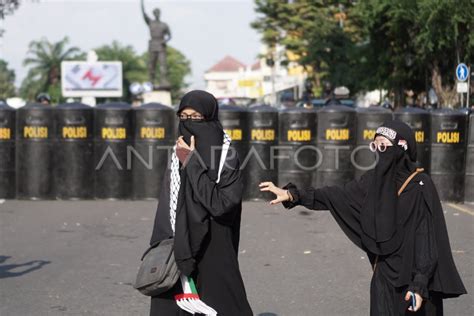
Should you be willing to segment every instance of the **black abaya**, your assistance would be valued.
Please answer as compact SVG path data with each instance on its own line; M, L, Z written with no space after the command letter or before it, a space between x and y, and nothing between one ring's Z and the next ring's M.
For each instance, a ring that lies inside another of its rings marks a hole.
M220 179L219 184L210 179L207 173L207 167L200 163L196 155L191 156L184 170L191 189L187 194L208 211L210 216L208 232L205 237L200 252L196 258L196 268L192 275L195 279L198 292L202 301L216 310L218 315L229 316L239 315L246 316L252 315L252 311L248 302L237 259L241 216L241 205L242 185L238 159L229 151ZM174 288L166 293L151 299L151 316L180 316L189 314L179 308L174 299L174 295L182 291L179 282ZM151 242L162 240L172 235L167 207L158 208ZM169 184L165 183L159 202L166 206L169 202Z
M404 300L406 291L412 290L424 297L423 307L416 313L410 312L406 315L442 315L442 298L454 297L467 293L459 276L453 260L448 237L443 213L436 190L429 176L425 174L418 174L408 185L399 197L397 209L399 216L397 220L401 231L402 241L399 247L392 253L378 257L377 262L371 284L371 315L404 315L409 303ZM372 265L374 266L376 254L370 252L364 244L362 237L361 218L364 214L363 206L367 195L368 183L373 171L369 171L358 180L354 180L341 187L336 186L324 187L319 189L309 188L300 190L290 182L286 187L293 197L293 201L283 203L285 207L291 208L297 205L301 205L314 210L329 210L341 228L353 243L367 253Z

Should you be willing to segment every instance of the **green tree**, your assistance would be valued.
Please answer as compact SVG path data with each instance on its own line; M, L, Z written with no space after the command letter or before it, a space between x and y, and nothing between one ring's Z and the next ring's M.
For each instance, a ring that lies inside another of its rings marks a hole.
M439 103L443 106L452 106L456 104L457 96L454 85L454 71L456 64L462 61L468 63L472 60L474 44L473 30L474 26L474 2L467 0L452 1L448 0L426 0L410 1L367 0L359 3L357 9L360 19L361 29L367 40L366 50L367 62L363 69L364 73L372 73L379 84L394 91L396 98L396 103L403 104L403 90L408 88L417 92L426 91L431 85L438 95Z
M48 92L52 99L53 103L58 103L62 101L61 90L61 62L66 60L81 59L85 57L77 47L69 47L69 40L66 36L64 39L54 43L49 42L46 38L36 41L32 41L29 45L28 56L23 62L24 66L30 66L27 76L23 81L20 90L20 95L29 100L33 100L39 92Z
M277 45L282 45L288 50L300 57L297 62L313 73L317 88L321 86L321 80L327 80L336 85L346 85L351 88L358 81L353 79L354 60L350 57L353 50L353 39L357 35L347 13L352 9L351 1L298 0L294 1L264 0L255 0L258 18L250 25L262 34L262 41L272 49Z
M376 0L368 0L357 4L354 13L360 26L359 32L364 41L360 46L363 57L358 66L358 71L366 75L360 80L365 90L380 88L388 89L393 92L395 105L400 106L405 104L405 89L411 89L417 92L425 90L423 66L416 54L412 39L416 36L415 22L417 9L417 1L402 0L398 1Z
M456 1L442 0L425 0L420 1L416 17L417 24L414 42L416 54L428 71L429 77L429 82L435 90L442 105L454 105L457 95L454 85L454 72L456 65L460 62L464 62L469 65L474 59L474 2L469 0L460 0Z
M441 105L454 105L456 97L454 89L454 68L457 63L462 61L469 64L472 60L474 52L474 3L469 0L401 0L397 1L385 0L346 1L308 0L280 1L276 0L255 0L258 19L251 25L262 33L262 40L271 47L279 44L301 56L299 63L314 70L317 86L320 78L331 81L335 85L348 85L354 92L379 88L387 89L393 93L396 105L403 105L405 100L405 91L409 89L417 93L425 91L431 86L435 89Z
M0 19L3 19L6 15L11 14L19 7L20 3L20 1L18 0L4 0L0 2Z
M167 55L168 77L171 87L171 94L173 102L177 102L177 100L182 96L184 88L188 87L188 83L185 82L187 76L191 74L191 64L189 60L178 50L170 46L167 46ZM148 51L142 55L142 58L147 65L148 62ZM159 69L159 65L157 65L156 73L159 79L160 74Z
M6 15L10 15L11 14L16 10L17 10L20 4L20 0L3 0L1 1L0 2L0 20L4 20ZM0 37L2 37L4 32L4 31L1 27L0 30Z
M0 99L5 99L11 97L15 95L15 88L14 83L15 79L15 75L14 71L8 68L8 64L4 60L0 60Z
M123 84L124 94L123 98L129 103L132 99L132 95L129 90L129 86L134 82L144 82L148 81L147 63L148 59L148 53L143 53L142 55L138 55L131 45L124 46L115 40L111 45L105 45L98 48L96 50L100 60L121 61L123 69ZM191 72L190 63L181 52L172 47L168 46L167 49L168 54L167 59L169 74L169 80L171 84L171 93L173 101L177 100L182 92L182 89L186 87L185 77ZM159 68L157 64L157 76L159 76Z
M117 41L113 41L111 45L104 45L95 49L100 61L122 61L123 83L123 99L129 102L132 100L132 95L129 90L130 84L134 82L144 82L147 78L146 65L144 61L135 51L132 46L128 45L125 46Z

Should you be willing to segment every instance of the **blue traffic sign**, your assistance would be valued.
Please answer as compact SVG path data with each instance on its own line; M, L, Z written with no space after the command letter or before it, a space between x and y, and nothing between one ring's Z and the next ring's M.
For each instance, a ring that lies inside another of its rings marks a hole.
M456 76L459 81L466 81L468 77L469 73L468 67L463 63L460 63L456 68Z

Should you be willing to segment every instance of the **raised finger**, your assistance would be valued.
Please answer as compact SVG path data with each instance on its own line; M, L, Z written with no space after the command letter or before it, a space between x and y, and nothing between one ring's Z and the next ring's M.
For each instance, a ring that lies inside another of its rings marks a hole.
M410 298L411 297L410 292L407 292L405 296L405 301L408 301Z
M178 140L178 145L182 147L186 147L188 146L185 141L181 138Z
M282 200L279 198L273 200L269 203L272 205L280 203Z

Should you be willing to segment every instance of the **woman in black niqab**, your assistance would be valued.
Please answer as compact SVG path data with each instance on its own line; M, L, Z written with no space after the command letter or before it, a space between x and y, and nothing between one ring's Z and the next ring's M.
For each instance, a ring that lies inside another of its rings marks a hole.
M175 159L179 155L179 172L172 168L165 175L165 181L161 191L150 244L173 237L176 263L182 274L195 280L198 294L201 300L216 311L218 315L238 315L249 316L253 314L248 302L237 259L240 232L242 188L238 157L232 147L231 140L224 132L218 118L218 105L215 97L205 91L195 90L186 94L181 100L178 111L178 117L185 110L192 109L196 115L201 115L204 119L180 119L178 134L182 140L178 140ZM151 299L151 315L181 316L190 314L179 308L175 301L175 296L183 291L179 282L169 292ZM189 145L194 144L195 149L183 156L180 145L182 141ZM179 189L173 188L175 182L179 182ZM171 214L175 206L175 219ZM230 145L228 151L223 149Z
M314 210L329 210L340 227L352 242L367 253L374 272L372 278L370 292L370 315L443 315L442 299L459 296L466 293L453 260L442 207L435 187L429 176L416 167L416 145L413 131L405 124L399 121L389 121L377 129L374 147L378 152L378 160L375 169L368 171L358 180L354 180L342 186L328 186L320 188L298 188L290 183L282 189L275 187L271 182L265 182L260 185L262 190L274 192L277 197L271 204L282 202L286 209L301 205ZM423 303L415 312L409 311L410 299L408 292L416 293ZM380 146L380 141L391 146Z
M184 141L189 145L191 142L191 136L195 136L197 152L208 169L208 175L214 182L217 178L218 165L221 152L222 143L224 132L221 124L218 118L218 107L217 100L210 94L204 91L195 90L183 96L178 109L178 114L182 112L185 108L190 108L201 114L205 120L199 121L188 120L180 122L178 128L178 132L179 136L183 136Z

